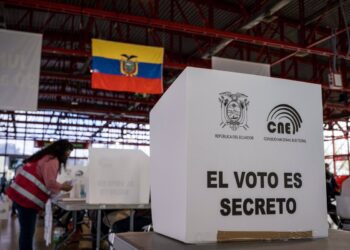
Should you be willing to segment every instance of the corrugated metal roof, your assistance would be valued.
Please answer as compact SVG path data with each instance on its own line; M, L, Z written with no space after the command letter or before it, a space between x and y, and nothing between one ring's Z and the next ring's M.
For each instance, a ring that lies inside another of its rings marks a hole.
M150 27L111 21L103 18L96 18L90 29L86 29L92 17L77 15L73 16L69 14L55 13L53 17L50 13L44 10L35 10L31 19L27 15L20 25L16 26L26 12L26 8L13 6L5 3L5 22L8 28L13 29L44 33L44 44L53 47L69 49L90 49L89 38L98 37L104 39L157 46L163 46L167 54L174 55L174 60L180 59L182 63L189 59L200 59L203 52L197 53L200 48L213 48L220 42L221 38L211 38L203 34L192 35L187 32L182 32L180 26L179 31L167 30L167 27L154 29ZM251 0L242 1L234 0L207 1L187 0L159 0L159 11L155 16L149 4L153 5L155 1L141 0L106 0L100 1L101 6L97 7L97 1L69 0L54 0L53 3L69 4L83 8L100 8L110 12L121 13L175 22L177 24L184 24L188 23L193 26L206 27L203 18L207 18L210 14L212 3L213 7L213 29L224 30L229 25L242 18L244 12L240 7L240 3L245 10L253 15L261 3L265 4L273 0L263 0L259 1ZM262 34L268 25L264 23L248 32L251 36L264 36L268 39L280 40L279 20L296 25L300 24L300 14L299 1L294 0L274 15L282 18L272 21L271 28L268 33ZM253 48L249 60L256 61L259 55L259 51L263 51L264 56L260 57L260 61L268 55L275 61L284 55L293 52L284 50L284 54L279 54L280 49L272 48L268 49L270 55L266 52L264 47L245 43L243 47L240 42L234 42L221 54L225 57L240 59L241 51L246 55L248 48ZM329 28L338 28L343 19L338 20L340 11L336 8L331 11L321 20L320 24L324 34L330 33ZM305 20L322 10L329 1L325 0L304 0ZM69 62L60 58L50 61L46 65L47 59L54 56L45 54L46 59L41 62L48 70L63 69L69 72L72 68ZM285 24L284 29L286 41L298 44L298 37L299 29ZM312 65L299 63L299 76L304 80L312 77ZM74 71L78 71L90 62L84 58L79 58L78 61L72 60ZM344 0L346 18L350 24L350 0ZM329 40L317 45L318 48L331 48ZM227 30L237 33L240 25L237 24ZM280 66L276 66L272 69L277 74L281 72ZM166 76L173 77L175 70L168 70ZM51 20L45 28L43 26L51 16ZM271 37L274 28L278 31ZM328 57L322 57L326 62ZM318 34L317 40L322 37ZM82 48L82 44L87 46ZM321 56L316 56L318 60ZM56 61L60 62L56 66Z

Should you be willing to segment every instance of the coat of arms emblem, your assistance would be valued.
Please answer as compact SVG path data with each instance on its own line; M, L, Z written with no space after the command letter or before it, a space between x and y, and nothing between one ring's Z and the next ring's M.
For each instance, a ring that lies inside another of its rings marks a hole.
M245 130L249 127L247 123L248 119L247 118L247 113L249 101L247 96L241 93L237 93L233 94L230 92L224 92L219 94L219 100L221 104L221 122L220 124L223 128L228 125L235 132L239 127L243 127Z
M120 67L121 67L121 73L126 76L136 76L138 73L138 63L136 60L137 56L133 55L122 54L121 56L122 56Z

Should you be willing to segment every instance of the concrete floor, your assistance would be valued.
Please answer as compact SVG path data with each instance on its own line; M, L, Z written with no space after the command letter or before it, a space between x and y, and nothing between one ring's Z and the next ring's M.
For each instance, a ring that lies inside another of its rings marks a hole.
M0 249L13 250L17 250L18 248L19 223L17 217L9 217L8 221L4 221L0 220ZM44 232L43 221L44 220L40 219L37 222L37 227L35 237L34 249L40 250L45 249L53 249L53 248L45 246L44 236L43 238Z

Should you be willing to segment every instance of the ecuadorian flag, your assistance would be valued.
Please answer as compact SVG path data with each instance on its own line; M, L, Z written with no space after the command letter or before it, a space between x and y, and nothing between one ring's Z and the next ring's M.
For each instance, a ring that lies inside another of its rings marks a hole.
M92 76L92 88L116 91L121 91L141 93L158 94L163 93L162 74L162 69L164 49L162 48L114 42L96 39L92 39L92 67L93 71Z

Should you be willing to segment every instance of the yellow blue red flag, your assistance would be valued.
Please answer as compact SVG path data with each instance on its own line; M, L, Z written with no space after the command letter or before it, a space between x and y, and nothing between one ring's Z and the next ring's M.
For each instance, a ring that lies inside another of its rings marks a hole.
M116 91L121 91L141 93L158 94L163 93L162 74L164 49L159 47L155 47L115 42L97 39L92 39L92 88Z

